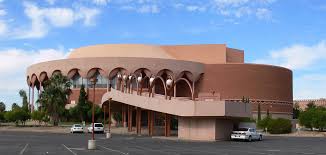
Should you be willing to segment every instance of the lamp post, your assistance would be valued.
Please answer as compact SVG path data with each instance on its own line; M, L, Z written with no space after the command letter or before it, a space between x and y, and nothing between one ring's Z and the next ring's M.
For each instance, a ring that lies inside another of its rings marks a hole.
M96 143L94 135L94 112L95 96L95 86L97 82L97 78L95 77L94 77L90 79L90 82L93 86L93 97L92 112L92 140L89 140L88 143L88 149L96 149Z
M109 118L108 123L108 132L106 133L106 137L107 139L111 138L111 131L110 133L111 129L110 131L111 127L111 102L112 98L109 98L108 100L109 106L108 104L109 110L108 111L109 115L108 120Z

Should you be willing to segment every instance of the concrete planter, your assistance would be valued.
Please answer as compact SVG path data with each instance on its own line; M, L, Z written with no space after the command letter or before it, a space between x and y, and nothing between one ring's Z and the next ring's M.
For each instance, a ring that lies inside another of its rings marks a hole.
M91 150L95 150L96 148L96 140L88 140L88 149Z

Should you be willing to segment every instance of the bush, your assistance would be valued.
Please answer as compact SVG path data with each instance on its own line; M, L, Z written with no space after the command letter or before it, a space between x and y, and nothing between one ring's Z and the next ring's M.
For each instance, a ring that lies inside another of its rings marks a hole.
M269 117L265 117L265 118L257 122L257 127L264 130L264 132L267 127L268 129L268 126L270 122L270 121L273 119Z
M269 133L274 134L281 134L290 133L292 128L292 125L290 120L281 118L277 118L279 119L271 119L268 124L268 129Z

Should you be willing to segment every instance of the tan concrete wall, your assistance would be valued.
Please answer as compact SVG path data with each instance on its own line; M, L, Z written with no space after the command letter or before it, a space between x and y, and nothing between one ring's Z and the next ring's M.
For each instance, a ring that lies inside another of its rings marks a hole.
M219 93L222 99L242 99L243 95L252 99L273 100L293 102L292 77L292 71L285 68L273 66L266 65L246 64L232 64L222 65L216 64L214 65L205 65L205 73L200 88L201 92L208 92L215 91L215 93Z
M245 51L236 49L230 48L226 48L226 62L229 63L244 63L244 52Z
M216 119L214 118L196 118L182 117L178 117L178 138L182 139L193 140L204 140L213 141L217 138L215 137L216 129L215 131Z
M198 116L196 117L203 116L219 116L242 117L247 117L251 116L251 108L250 104L247 105L239 103L235 103L227 101L201 101L185 100L181 100L177 98L173 98L170 100L166 100L163 96L157 95L153 98L146 95L141 96L134 94L123 93L112 88L111 91L104 94L102 98L102 103L106 102L110 98L115 101L138 107L145 109L166 113L178 116ZM234 104L234 106L231 105Z
M175 58L179 60L185 60L189 61L200 62L205 64L209 64L226 63L226 45L224 44L205 44L203 45L177 45L165 46L161 46L164 50Z

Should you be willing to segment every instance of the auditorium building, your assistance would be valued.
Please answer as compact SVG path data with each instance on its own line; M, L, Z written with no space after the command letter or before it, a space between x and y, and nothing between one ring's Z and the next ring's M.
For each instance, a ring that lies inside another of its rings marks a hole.
M81 85L85 85L89 100L93 101L95 95L95 103L110 113L121 113L122 126L128 131L151 136L176 136L181 139L202 140L213 140L228 139L232 130L237 126L241 118L250 117L256 118L259 105L263 117L269 112L272 117L292 118L293 97L292 76L292 71L286 68L262 64L252 64L244 62L244 51L227 47L225 44L175 45L114 44L105 44L78 48L71 52L69 56L65 59L43 62L29 66L27 70L27 83L29 87L30 105L33 109L35 102L35 95L42 91L44 82L54 74L60 73L68 77L72 83L72 93L66 106L68 108L77 105ZM91 79L97 79L97 83L92 86ZM243 98L249 98L249 102L243 102ZM95 85L95 93L92 90ZM176 124L176 128L171 126Z

